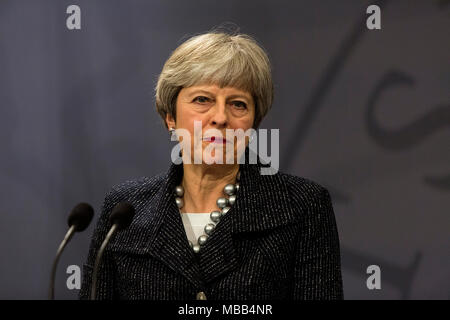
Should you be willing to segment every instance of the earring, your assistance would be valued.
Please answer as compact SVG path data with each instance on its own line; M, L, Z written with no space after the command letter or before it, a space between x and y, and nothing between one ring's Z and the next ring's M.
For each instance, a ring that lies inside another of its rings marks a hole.
M249 143L253 141L254 135L253 133L252 133L249 139Z
M169 134L171 141L175 141L172 139L172 137L175 133L175 128L171 127L169 130Z

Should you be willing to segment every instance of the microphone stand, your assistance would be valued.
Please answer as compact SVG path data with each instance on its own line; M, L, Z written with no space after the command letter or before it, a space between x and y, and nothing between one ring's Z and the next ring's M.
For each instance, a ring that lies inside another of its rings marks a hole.
M53 262L51 273L51 277L50 286L49 290L48 297L50 300L54 300L54 287L56 272L57 265L60 257L65 247L72 237L75 232L75 225L72 225L69 229L59 247L57 251L56 256Z
M109 231L107 235L100 248L95 261L92 278L92 284L91 291L90 300L95 300L96 298L97 279L97 275L103 253L110 239L114 234L118 228L118 224L114 224Z

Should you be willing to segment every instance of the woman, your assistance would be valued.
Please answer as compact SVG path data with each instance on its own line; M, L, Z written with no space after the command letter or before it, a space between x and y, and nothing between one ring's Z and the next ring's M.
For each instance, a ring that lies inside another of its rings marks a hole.
M176 49L164 65L156 87L156 107L173 139L180 141L182 162L175 160L166 173L126 182L113 188L107 196L92 241L85 269L80 299L89 298L92 270L97 252L111 225L107 221L112 209L118 202L127 201L135 207L136 214L130 227L116 234L104 253L98 277L97 299L104 299L311 299L342 299L343 295L338 234L330 196L325 188L309 180L280 172L270 175L261 175L261 163L238 163L242 155L249 156L249 138L226 139L227 130L249 130L257 128L271 107L273 96L273 87L269 60L265 52L251 37L241 34L233 35L217 32L211 32L190 38ZM201 129L200 139L196 127ZM222 151L229 146L231 152Z

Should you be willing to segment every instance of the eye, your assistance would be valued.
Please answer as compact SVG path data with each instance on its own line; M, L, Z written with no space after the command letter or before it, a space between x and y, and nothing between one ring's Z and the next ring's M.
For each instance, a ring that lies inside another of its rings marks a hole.
M241 101L233 101L232 103L240 109L246 109L247 107L246 103L245 103Z
M205 103L209 101L209 98L208 98L204 96L198 96L196 97L195 97L193 101L195 102L196 101L200 103Z

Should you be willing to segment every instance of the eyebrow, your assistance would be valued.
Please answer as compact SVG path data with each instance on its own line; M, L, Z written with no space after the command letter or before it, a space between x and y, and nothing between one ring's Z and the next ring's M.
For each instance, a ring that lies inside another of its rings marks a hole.
M199 89L192 92L187 96L192 97L196 94L201 93L212 95L214 94L210 92L205 90L203 90ZM249 97L245 96L247 95L239 94L234 94L227 97L228 99L241 98L246 99L244 100L249 100Z
M195 94L202 93L210 95L212 95L212 93L208 91L199 89L197 90L195 90L188 95L190 97L194 96Z
M245 95L237 94L235 94L228 97L228 98L232 99L237 98L242 98L246 100L250 100L248 99L250 98Z

